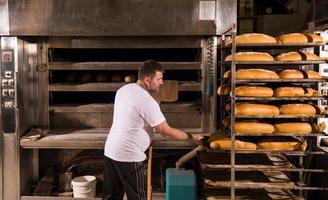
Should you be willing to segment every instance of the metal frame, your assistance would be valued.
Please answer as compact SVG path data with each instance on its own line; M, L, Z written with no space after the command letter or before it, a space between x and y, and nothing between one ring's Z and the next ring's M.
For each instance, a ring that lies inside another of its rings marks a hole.
M231 72L231 79L229 83L231 87L231 97L227 96L221 98L220 105L222 108L224 104L224 100L230 100L231 108L230 114L232 127L227 131L230 133L231 143L231 151L213 150L208 147L206 151L217 153L230 153L230 164L207 165L201 162L201 170L204 171L228 170L230 173L230 183L228 189L230 186L230 199L235 199L236 195L235 190L239 188L247 189L266 188L285 189L287 188L277 185L272 185L251 187L246 184L245 186L241 186L239 182L237 187L236 184L236 171L250 171L273 172L277 171L294 172L298 172L298 186L294 186L288 189L296 190L299 191L299 196L305 196L305 191L314 190L328 190L326 187L316 187L306 186L305 179L305 173L328 173L328 170L306 168L304 159L309 156L320 155L326 155L326 152L321 150L315 151L311 150L303 151L277 151L263 150L245 151L235 150L235 144L236 136L241 137L254 136L258 137L265 136L296 136L292 134L237 134L234 129L235 119L240 118L248 119L249 118L294 118L314 120L321 117L326 117L325 115L321 116L320 115L304 117L296 116L235 116L235 107L236 101L243 100L255 101L258 100L267 100L271 101L284 100L294 100L319 101L328 98L325 96L317 98L316 97L310 98L306 97L302 98L288 98L272 97L268 98L256 97L236 97L235 90L236 85L244 83L266 83L283 82L316 84L327 81L327 79L303 80L298 79L292 80L236 80L235 75L237 65L244 66L257 65L266 66L274 64L281 66L318 64L325 63L325 61L312 61L290 62L235 62L235 55L237 47L236 43L236 24L235 24L222 33L221 44L221 54L220 71L222 77L227 66L230 66ZM277 166L271 167L265 166L252 166L236 165L236 154L252 155L251 154L271 155L280 154L288 156L292 156L298 158L298 167L290 168L284 168ZM237 48L243 49L260 47L258 49L271 48L277 49L286 48L300 48L319 47L324 44L306 44L302 45L296 44L289 45L273 44L270 45L242 44ZM314 139L323 136L323 133L305 134L299 133L295 133L296 135ZM232 62L224 62L224 50L231 50L232 58ZM232 38L232 44L225 47L223 41L227 34ZM224 77L219 78L222 86L224 83ZM207 188L223 188L221 187L204 186ZM223 119L224 114L221 114L221 119Z

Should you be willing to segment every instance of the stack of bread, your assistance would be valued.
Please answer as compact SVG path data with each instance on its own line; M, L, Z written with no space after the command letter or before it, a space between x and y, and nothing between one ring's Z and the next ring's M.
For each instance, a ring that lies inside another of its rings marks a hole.
M284 103L278 102L274 104L264 104L257 101L251 102L245 102L237 101L234 108L236 119L234 126L235 133L240 134L255 135L262 134L289 134L294 137L276 137L261 139L252 137L250 141L236 139L235 144L237 150L265 149L268 150L305 150L307 145L303 138L294 138L296 134L308 134L322 132L326 126L317 124L299 119L299 116L309 117L322 114L322 111L316 106L306 102L298 103ZM234 75L236 80L241 80L246 83L242 85L237 84L234 92L235 96L244 97L312 97L321 95L318 91L312 88L300 86L299 84L280 85L259 84L255 85L249 84L256 81L246 81L262 79L261 82L279 82L279 79L321 79L320 73L310 70L304 70L288 69L280 71L276 69L270 68L274 70L261 69L253 67L254 69L237 69ZM270 45L280 47L291 45L300 46L307 43L323 43L323 39L319 35L298 33L280 35L276 38L263 34L245 34L237 36L235 41L237 45L251 46L254 44L261 44L260 46ZM268 53L264 52L250 51L245 51L226 56L224 61L228 62L233 60L239 62L255 62L255 64L268 64L262 62L267 62L280 61L276 63L294 61L320 61L320 57L312 53L308 52L295 51L282 53L274 57ZM217 149L227 150L231 149L231 139L222 135L210 141L210 148ZM229 95L231 91L230 85L221 85L217 91L219 95ZM284 119L274 119L270 121L258 120L244 120L238 119L239 117L258 118L262 116L265 118L278 118L282 117ZM222 77L230 79L232 75L231 71L226 71ZM227 40L225 45L232 45L232 40ZM231 110L230 104L226 104L225 110ZM231 127L229 123L224 123L225 128ZM288 118L298 118L292 121ZM286 98L280 98L284 100L289 100ZM247 98L253 100L257 99ZM267 98L271 100L274 98ZM289 98L294 100L296 98Z
M323 43L323 38L319 35L308 33L310 34L296 33L282 34L275 38L271 36L263 34L257 33L252 33L248 34L244 34L236 36L236 44L279 44L287 44L285 45L296 44L317 43ZM293 52L283 53L277 56L276 56L274 60L270 54L261 52L239 52L235 54L235 61L274 61L272 60L280 61L305 61L303 60L312 61L316 61L321 59L318 56L312 53L306 52ZM225 58L225 61L232 61L232 55L230 55ZM231 39L227 39L224 45L231 45Z

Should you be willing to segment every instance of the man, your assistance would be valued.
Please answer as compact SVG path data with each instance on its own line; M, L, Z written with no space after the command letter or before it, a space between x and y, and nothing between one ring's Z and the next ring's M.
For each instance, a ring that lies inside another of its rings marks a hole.
M152 127L163 136L178 140L182 140L193 139L194 143L199 143L201 136L197 135L192 136L178 129L170 127L166 121L164 116L161 111L159 105L150 94L150 93L159 91L159 87L163 84L163 68L159 63L153 60L148 60L143 63L138 72L138 79L137 83L128 84L120 88L117 92L115 97L113 123L105 145L105 171L104 175L103 200L122 200L125 191L129 200L146 200L146 188L145 163L146 157L145 152L150 144L150 137L147 128Z

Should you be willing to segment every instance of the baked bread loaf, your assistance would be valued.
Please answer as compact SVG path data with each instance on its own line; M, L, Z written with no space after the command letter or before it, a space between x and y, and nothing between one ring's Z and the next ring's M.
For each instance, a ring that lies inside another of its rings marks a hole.
M275 96L280 97L289 96L287 97L298 96L303 96L305 95L305 91L303 87L278 87L274 92Z
M231 88L229 84L224 84L226 85L222 85L218 87L217 94L220 95L225 95L226 96L227 94L228 96L231 90Z
M315 43L323 43L323 38L319 35L312 33L307 33L305 34L308 39L308 42Z
M124 78L124 82L127 83L135 82L136 80L136 76L134 74L130 73L131 74L127 74Z
M288 104L280 106L279 110L281 115L288 115L305 116L314 116L316 113L316 108L313 106L309 104Z
M275 57L275 60L280 61L317 61L321 59L316 55L312 53L306 52L286 52L288 53L283 53Z
M286 34L278 35L280 36L276 37L277 43L289 44L292 43L307 43L308 41L308 39L304 34L300 33L288 33L290 34Z
M295 139L283 138L270 138L261 140L257 143L257 147L258 149L275 150L287 150L291 151L295 150L304 151L306 148L307 144L305 140L303 141Z
M320 93L318 91L311 88L295 87L289 86L291 87L280 87L276 89L275 90L274 92L275 96L279 97L288 96L320 96Z
M273 37L265 34L257 33L247 33L249 34L244 34L236 36L236 44L251 44L255 43L260 44L271 44L276 43L276 39ZM225 45L228 45L232 43L232 41L230 38L225 41Z
M239 52L235 54L235 60L238 61L272 61L274 60L272 56L270 54L261 52ZM225 59L225 61L231 61L232 59L232 55L228 55Z
M277 133L307 133L307 134L312 132L312 127L309 123L301 122L290 122L288 123L282 123L274 124L274 132Z
M309 52L305 52L302 54L305 54L306 60L309 61L317 61L321 60L320 57L319 57L315 54Z
M247 96L264 97L269 97L273 96L273 90L271 88L262 86L238 86L240 87L236 87L235 92L237 96Z
M210 144L210 148L213 149L230 150L231 150L231 139L222 135L218 135L216 139L209 142ZM256 150L256 144L249 142L237 140L235 140L235 150Z
M279 77L276 72L270 70L262 69L241 69L236 72L236 79L279 79ZM231 76L231 72L230 70L224 73L224 78L230 78Z
M248 121L243 121L239 122L236 122L235 125L235 131L236 133L253 134L259 134L263 133L263 134L267 133L269 134L274 132L274 126L268 123L264 123Z
M307 78L310 79L321 79L322 78L320 74L320 73L317 72L312 70L305 70L306 75L307 73Z
M279 111L278 107L272 105L260 104L242 103L237 103L236 106L235 110L235 114L238 116L274 116L279 115Z
M318 91L311 88L307 88L305 89L306 91L305 96L321 96L321 95Z
M303 73L299 70L289 69L285 70L284 70L279 73L279 77L282 79L303 79L304 77Z

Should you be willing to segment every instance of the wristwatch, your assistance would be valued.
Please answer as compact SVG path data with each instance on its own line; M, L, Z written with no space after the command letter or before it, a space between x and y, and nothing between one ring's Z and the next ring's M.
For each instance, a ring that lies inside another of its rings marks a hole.
M186 132L187 136L188 134L188 139L192 140L193 138L192 134Z

